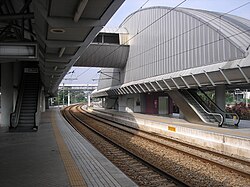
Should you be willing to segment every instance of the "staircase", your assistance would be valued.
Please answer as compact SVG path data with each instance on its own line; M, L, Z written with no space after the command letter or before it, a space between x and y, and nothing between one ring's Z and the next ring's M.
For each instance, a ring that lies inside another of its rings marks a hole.
M10 131L36 131L37 129L35 118L36 113L37 109L37 104L39 88L39 73L24 73L23 75L22 88L19 94L21 94L21 95L18 99L15 112L11 114L11 126Z

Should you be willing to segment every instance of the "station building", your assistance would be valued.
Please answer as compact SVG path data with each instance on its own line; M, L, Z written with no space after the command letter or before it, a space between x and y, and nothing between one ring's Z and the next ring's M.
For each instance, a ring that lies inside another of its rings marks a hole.
M225 91L230 89L241 88L249 88L250 66L249 46L250 42L250 20L229 14L185 8L151 7L136 11L127 17L121 24L118 29L110 30L102 30L82 57L77 63L82 63L94 65L101 67L98 89L91 96L103 98L103 107L115 109L119 111L166 115L180 110L187 120L193 122L208 122L221 121L228 114L224 113L225 107ZM197 91L203 92L207 90L215 90L216 99L213 105L221 109L215 109L218 114L210 110L208 105L204 106L197 96Z

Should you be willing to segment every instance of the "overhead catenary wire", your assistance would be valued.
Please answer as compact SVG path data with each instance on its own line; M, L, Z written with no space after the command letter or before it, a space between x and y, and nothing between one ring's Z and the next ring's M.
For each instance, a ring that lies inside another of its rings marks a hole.
M93 67L90 67L84 71L77 76L76 78L80 77L82 75L91 69Z
M141 54L143 54L153 49L170 41L174 39L190 32L202 26L203 25L208 24L208 23L213 21L217 19L220 19L221 17L226 15L247 5L250 3L250 2L248 2L241 5L223 14L214 18L195 27L180 34L171 38L168 40L156 45L151 48L146 50L139 54L133 56L128 59L127 60L127 61ZM102 60L113 54L116 50L117 50L122 46L118 46L117 48L112 51L102 58ZM181 6L179 5L185 2L182 2L175 7L171 9L166 13L162 16L157 19L158 20L164 16L171 11L177 8L177 6ZM143 31L146 29L144 27L144 29L140 31L140 32L136 34L126 41L127 42L129 41L138 35ZM242 31L242 33L246 33L247 31L246 32ZM231 38L229 37L223 37L226 38ZM148 24L147 29L149 26ZM154 23L156 21L155 19ZM149 24L152 25L152 24L153 23ZM127 69L126 71L128 71Z
M86 57L86 61L87 60L92 56L98 52L102 46L104 46L103 42L102 44L99 44L98 48L91 53L91 54ZM137 11L138 11L144 7L150 0L146 0L140 7ZM125 22L126 22L132 18L134 16L130 16ZM120 29L118 28L114 31L116 32Z
M235 8L229 11L214 18L208 21L204 22L197 26L174 37L155 46L151 47L153 48L148 49L142 53L135 55L137 56L153 49L180 36L181 36L198 28L205 24L209 24L208 23L220 18L228 14L245 6L249 4L250 2L248 2ZM211 44L219 41L223 39L229 39L229 38L237 36L237 35L245 33L249 31L250 30L246 30L239 33L237 33L227 37L221 38L218 40L207 43L193 48L185 51L183 51L177 54L171 55L174 56L188 52ZM159 20L166 15L171 11L181 5L179 3L177 6L173 8L165 14L164 15L160 17L149 25L143 29L138 33L129 39L126 43L138 35L142 32L147 28L151 26L151 25ZM120 46L119 46L104 57L102 59L106 58L111 55L117 50L118 50ZM146 66L150 64L155 63L155 62L156 61L143 65L144 66ZM131 71L131 70L140 68L141 66L137 67L130 70L125 70L127 71ZM134 56L132 57L128 58L130 59L136 57ZM163 60L165 59L160 59L160 61ZM181 3L181 4L185 2L186 1L182 2Z
M140 31L136 34L130 38L126 41L123 43L125 44L129 42L131 40L137 36L141 33L143 32L151 26L160 20L174 10L187 1L188 0L184 0L182 1L174 7L169 10L164 14L155 20ZM119 46L116 48L108 54L102 58L102 59L97 62L99 62L105 58L106 58L112 54L120 48L122 46ZM103 45L103 44L99 46L99 48L98 48L92 53L90 53L92 54L87 57L87 61L88 59L88 58L97 52ZM148 2L148 0L145 4L144 2L144 5Z
M188 33L196 29L213 21L219 19L224 16L228 14L245 6L249 4L250 4L250 2L248 2L235 8L227 12L212 19L206 22L204 22L199 25L184 32L169 39L148 49L131 57L129 57L129 59L127 60L129 60L138 56L147 52L151 51L151 50L156 48L159 47L159 46L171 41Z
M220 38L214 41L203 44L199 46L197 46L195 47L181 52L167 57L165 58L160 59L155 61L153 61L147 64L142 65L132 69L126 70L126 72L127 72L138 69L142 67L147 66L154 63L170 58L175 56L179 55L195 50L211 44L218 42L224 39L228 39L234 37L238 35L243 34L247 32L250 32L250 28L249 30L245 30L237 33L235 34L233 34L224 38Z

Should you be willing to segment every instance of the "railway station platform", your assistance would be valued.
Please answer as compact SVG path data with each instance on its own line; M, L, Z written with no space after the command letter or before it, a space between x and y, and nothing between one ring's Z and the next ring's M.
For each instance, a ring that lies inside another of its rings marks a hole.
M15 186L24 187L49 187L84 186L90 186L94 187L103 186L126 186L124 187L138 186L132 181L107 159L73 128L67 123L61 115L58 109L50 109L42 114L41 121L38 132L13 132L9 133L7 128L0 128L0 187L11 187Z
M179 119L172 117L152 115L143 114L139 113L129 113L95 107L96 108L89 108L87 111L96 115L103 118L120 123L120 124L127 125L131 127L155 133L156 134L179 140L196 146L228 155L250 161L250 121L240 121L239 127L231 126L226 126L222 128L215 126L211 126L207 125L190 123L183 119Z

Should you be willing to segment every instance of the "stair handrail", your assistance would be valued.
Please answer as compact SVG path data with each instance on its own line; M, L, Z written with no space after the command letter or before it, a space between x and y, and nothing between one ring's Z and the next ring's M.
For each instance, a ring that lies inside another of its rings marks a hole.
M22 76L22 80L20 84L20 86L18 90L18 94L17 98L14 113L13 111L10 115L10 128L14 128L17 127L19 119L20 114L21 106L24 90L24 73Z
M216 118L215 117L216 121L217 119L218 125L220 128L224 122L224 116L219 113L208 112L202 105L198 102L197 101L193 96L192 94L187 91L186 91L193 99L203 110L206 114L214 116L219 116L221 120L220 121ZM187 98L186 101L190 104L188 105L192 105L188 100Z
M234 125L237 126L238 126L238 125L240 121L240 116L236 113L230 113L222 110L209 96L200 88L199 89L209 100L215 107L223 113L223 115L227 116L225 115L231 115L233 120L234 118L235 120L234 115L236 117L237 121Z

